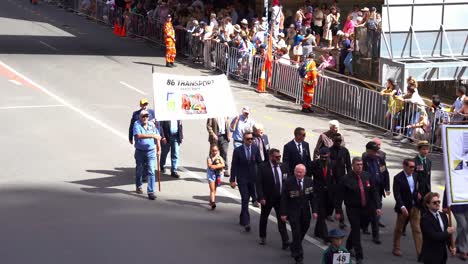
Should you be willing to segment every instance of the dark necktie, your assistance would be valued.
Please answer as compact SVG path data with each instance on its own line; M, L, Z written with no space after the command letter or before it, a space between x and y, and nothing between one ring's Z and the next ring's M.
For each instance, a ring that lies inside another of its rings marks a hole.
M297 180L298 186L298 187L302 192L302 183L301 185L302 181L303 180Z
M280 181L281 181L278 171L278 165L274 165L274 171L275 183L275 187L279 192L280 194L281 192L281 188Z
M250 161L251 157L251 149L249 146L247 149L247 160Z
M362 207L366 207L366 203L367 204L365 192L362 180L360 175L357 175L357 178L360 191L361 205Z
M440 227L442 232L444 231L444 229L443 225L440 220L438 211L435 215L437 221Z

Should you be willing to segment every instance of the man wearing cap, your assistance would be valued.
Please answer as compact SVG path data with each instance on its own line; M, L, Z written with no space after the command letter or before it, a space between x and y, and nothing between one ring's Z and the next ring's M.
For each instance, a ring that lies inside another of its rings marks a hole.
M349 262L345 262L351 264L352 262L349 255L348 250L344 247L342 246L342 242L346 234L343 230L339 229L332 229L328 234L328 240L330 240L330 245L324 252L322 258L321 264L332 264L337 263L333 260L337 258L336 257L335 254L339 254L343 256L343 255L348 253L348 256ZM343 260L342 262L338 262L341 263L345 263Z
M326 218L333 213L334 207L334 202L335 190L334 186L338 183L336 177L335 179L334 166L330 159L330 150L326 147L322 147L320 150L320 159L313 161L311 165L311 173L313 177L313 182L315 197L319 205L318 216L314 232L315 237L323 239L325 243L328 242L327 236L328 234L328 228L326 222Z
M303 99L302 112L309 113L314 112L312 108L312 103L315 92L315 88L318 82L318 73L314 59L314 54L310 53L306 61L304 62L306 75L303 81Z
M253 132L253 127L255 123L255 121L249 116L250 114L250 108L246 106L244 106L241 111L240 115L232 119L230 126L230 131L232 132L233 144L234 148L236 148L242 145L243 143L243 134L247 131Z
M159 156L160 147L159 143L160 137L159 133L153 122L149 122L150 113L146 110L142 110L140 113L140 119L134 123L133 129L133 133L135 145L135 152L134 157L136 161L136 191L138 194L142 194L142 180L145 173L148 175L148 184L147 191L149 200L155 200L155 170L156 150Z
M382 202L382 198L391 195L390 186L389 173L386 164L385 160L377 154L379 149L376 143L371 141L366 144L366 150L367 154L363 160L364 171L370 174L370 179L373 183L379 194L380 203ZM385 225L380 222L380 217L370 217L369 219L372 227L373 242L377 244L381 244L379 237L379 227L385 227ZM365 226L367 230L367 225L363 225L364 228Z
M291 255L295 260L297 264L303 264L303 253L302 242L310 226L311 218L317 219L318 206L314 191L312 179L306 176L306 167L302 164L297 164L294 169L294 177L289 177L284 183L282 190L280 210L281 214L281 220L284 222L289 221L291 228L293 241L290 247L291 251Z
M363 260L363 251L361 243L361 237L360 232L362 219L373 217L382 214L382 205L377 188L375 188L373 181L371 181L370 176L367 172L363 171L363 163L361 157L355 157L352 161L352 172L344 177L337 187L335 208L336 212L335 217L338 221L343 213L342 205L343 201L346 207L346 212L351 228L346 244L347 251L354 249L357 262L357 264L361 264Z
M148 105L149 105L148 99L144 98L140 100L140 109L136 111L133 112L130 123L129 128L129 141L133 146L133 129L135 122L139 120L141 111L145 110L149 112L149 121L154 122L156 126L159 130L159 124L155 119L154 110L150 109L149 109Z
M315 148L314 153L313 159L315 160L319 158L319 151L322 147L326 147L331 148L329 147L333 146L334 139L337 135L341 135L339 133L339 128L340 124L338 120L332 120L330 121L329 122L329 130L321 134L318 140ZM342 141L341 146L345 146L344 138L341 134Z
M427 156L430 150L430 146L428 141L419 141L418 146L417 144L418 154L414 159L416 168L415 167L415 172L418 182L420 183L419 190L423 198L427 193L431 192L431 172L432 162Z
M166 23L164 25L164 34L166 49L166 67L174 67L174 63L176 55L176 44L175 46L176 41L175 36L175 32L172 23L172 19L171 15L167 15Z

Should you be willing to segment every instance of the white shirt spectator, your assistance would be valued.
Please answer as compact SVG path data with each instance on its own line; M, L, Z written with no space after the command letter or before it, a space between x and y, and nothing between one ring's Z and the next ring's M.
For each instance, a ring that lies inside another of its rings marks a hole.
M225 31L227 34L229 36L234 33L234 27L231 23L227 23L224 27Z
M359 11L355 11L351 13L352 17L352 21L356 24L358 23Z
M314 20L314 25L318 27L322 27L323 25L323 21L324 15L322 11L323 10L317 9L315 9L313 14Z
M290 59L290 58L289 54L285 54L277 61L282 64L289 65L291 64Z
M276 23L279 24L281 19L281 14L280 16L281 8L278 6L273 6L272 9L272 17L270 18L275 19Z
M276 47L280 49L284 47L287 48L287 47L286 43L284 39L281 39L277 42Z
M210 21L210 25L211 29L215 29L213 28L218 27L218 23L216 19L217 18L212 18Z
M265 31L258 31L255 35L253 39L251 40L255 43L258 39L261 43L264 43L265 37Z

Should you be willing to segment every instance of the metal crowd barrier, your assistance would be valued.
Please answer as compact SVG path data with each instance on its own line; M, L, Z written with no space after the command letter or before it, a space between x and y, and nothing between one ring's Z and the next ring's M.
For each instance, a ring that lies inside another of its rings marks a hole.
M298 103L299 94L302 89L302 81L298 73L297 67L281 63L275 62L273 64L273 78L271 88L274 91L295 99Z

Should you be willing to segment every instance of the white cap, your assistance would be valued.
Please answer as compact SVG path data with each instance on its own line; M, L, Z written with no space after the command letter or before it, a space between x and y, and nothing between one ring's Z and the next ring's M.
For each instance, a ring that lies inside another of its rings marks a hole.
M250 113L250 108L246 106L245 105L242 109L242 113Z

